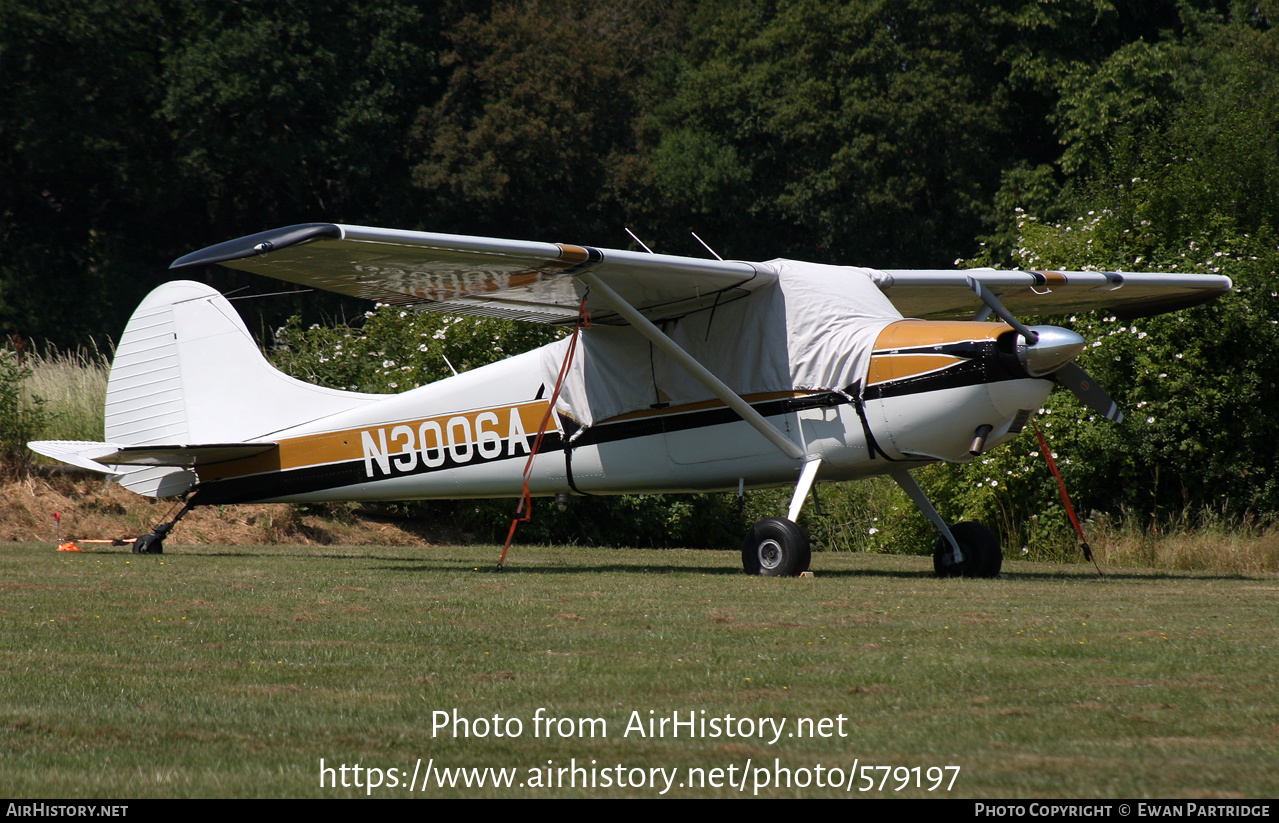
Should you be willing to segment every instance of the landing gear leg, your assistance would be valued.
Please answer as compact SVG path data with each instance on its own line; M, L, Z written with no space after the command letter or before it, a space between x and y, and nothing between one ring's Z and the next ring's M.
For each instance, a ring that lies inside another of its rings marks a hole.
M891 473L894 479L936 528L940 534L934 545L934 572L940 577L998 577L1002 564L1002 552L997 538L990 530L978 523L968 522L957 524L953 529L948 526L910 473L904 469Z
M767 576L796 576L808 570L811 560L810 544L804 532L795 522L814 483L821 460L817 458L805 462L788 510L787 518L767 518L755 524L746 535L742 551L743 567L747 574Z

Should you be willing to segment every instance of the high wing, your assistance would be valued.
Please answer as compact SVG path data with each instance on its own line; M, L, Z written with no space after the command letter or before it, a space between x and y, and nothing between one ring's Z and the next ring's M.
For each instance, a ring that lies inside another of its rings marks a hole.
M584 294L594 322L618 325L628 322L573 275L591 272L649 320L657 322L729 302L777 280L776 270L768 263L712 260L552 243L507 240L315 222L277 229L214 245L176 260L170 269L182 269L216 263L315 288L419 310L557 324L573 324ZM1231 281L1223 276L1198 274L973 270L864 270L904 316L925 319L969 319L984 306L969 281L979 281L1015 314L1046 315L1103 309L1125 318L1153 315L1211 301L1231 290Z
M632 306L654 321L666 320L743 297L776 279L770 268L760 264L700 259L550 243L517 241L333 224L307 224L274 230L222 243L185 256L172 263L171 270L216 263L328 291L419 310L557 324L573 324L586 288L573 275L588 271L602 278ZM586 305L596 323L623 324L613 309L592 296Z
M923 319L969 319L983 304L967 281L971 277L999 296L1000 301L1015 315L1051 315L1077 311L1106 310L1122 318L1149 316L1205 303L1224 295L1232 288L1229 278L1217 275L1160 273L1074 272L974 269L970 270L890 270L881 272L878 285L903 315Z

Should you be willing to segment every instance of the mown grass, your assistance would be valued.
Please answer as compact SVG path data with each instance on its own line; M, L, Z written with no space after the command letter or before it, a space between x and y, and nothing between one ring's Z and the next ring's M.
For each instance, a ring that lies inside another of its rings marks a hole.
M171 547L162 557L138 557L117 550L78 555L55 554L48 544L12 544L0 550L0 622L6 675L0 683L0 783L11 797L363 796L364 789L319 787L319 763L412 770L418 757L440 766L536 767L579 765L676 768L783 767L961 766L950 797L1273 797L1279 790L1278 642L1279 579L1266 575L1111 570L1101 579L1088 567L1009 561L1002 581L936 580L926 558L827 553L816 557L817 579L765 579L742 576L734 553L517 547L505 573L495 573L493 547L339 549ZM846 718L848 736L810 739L646 739L622 735L631 713L651 711L776 718ZM518 738L432 736L432 712L455 710L466 718L519 718L525 732ZM656 796L651 788L429 790L419 796ZM534 738L532 720L539 708L556 717L605 719L608 738ZM764 796L844 794L826 788L762 790ZM736 788L676 789L676 796L734 796ZM406 789L381 788L374 795L406 797Z

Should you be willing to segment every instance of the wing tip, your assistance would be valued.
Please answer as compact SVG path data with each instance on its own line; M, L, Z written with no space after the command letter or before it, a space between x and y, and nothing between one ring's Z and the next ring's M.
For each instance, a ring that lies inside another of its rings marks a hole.
M238 260L322 238L342 239L345 233L340 225L329 223L309 223L289 226L246 236L210 246L180 257L169 266L170 271Z

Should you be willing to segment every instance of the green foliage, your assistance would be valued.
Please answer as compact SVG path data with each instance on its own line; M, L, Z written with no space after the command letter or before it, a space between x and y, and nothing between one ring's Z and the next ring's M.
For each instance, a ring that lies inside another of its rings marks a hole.
M534 498L531 519L517 527L515 544L577 545L649 548L694 548L739 549L749 524L740 513L735 496L723 494L662 494L572 497L562 511L551 498ZM470 535L475 541L503 544L519 501L512 499L477 501L427 501L404 505L407 513L428 522L446 522Z
M0 76L5 77L5 105L0 108L0 233L5 251L0 260L0 330L30 338L82 343L114 324L111 308L117 299L131 307L144 292L134 283L145 276L138 259L154 260L153 240L160 215L171 205L163 133L148 119L157 102L156 78L162 45L170 31L159 4L144 1L127 5L107 0L0 0Z
M24 389L24 382L31 376L31 370L19 353L8 347L0 348L0 462L6 472L17 475L25 474L30 464L31 454L25 444L38 437L46 424L46 412L43 399L36 397L28 397Z
M922 259L921 251L969 243L988 206L985 180L997 179L1009 113L1000 93L993 37L981 12L939 3L846 3L807 0L789 3L707 3L693 17L687 51L671 57L675 67L654 77L673 87L644 120L653 191L635 193L647 221L673 242L691 226L725 244L738 256L794 256L887 264ZM993 153L970 151L974 144L1001 146ZM655 191L661 199L643 203Z
M1279 5L1198 0L995 0L980 6L924 0L570 3L457 0L431 5L385 0L348 5L272 0L263 3L0 0L0 67L8 95L0 117L0 330L67 344L112 335L173 257L210 242L300 220L342 220L471 233L604 243L628 220L663 251L700 253L686 234L692 227L730 257L790 257L885 266L944 264L987 240L983 262L1043 267L1220 271L1236 279L1236 293L1213 306L1137 322L1076 317L1073 324L1100 344L1082 360L1129 411L1124 427L1094 425L1069 395L1053 395L1043 419L1083 508L1157 519L1190 507L1273 513L1279 506L1274 478L1274 297L1279 214ZM277 362L305 379L359 391L401 391L460 370L545 342L543 330L382 311L355 328L309 329L297 319L280 331ZM980 462L922 473L945 515L1001 523L1008 543L1051 552L1071 542L1033 442L1027 436ZM741 530L731 498L575 501L546 539L606 542L604 523L642 543L732 544ZM828 517L807 520L818 544L871 549L932 544L928 528L889 481L824 490ZM752 494L746 508L776 515L785 493ZM247 276L216 269L219 285L241 284ZM462 503L442 516L485 520Z
M1055 394L1048 404L1053 412L1051 427L1058 448L1072 455L1070 475L1091 505L1114 513L1124 508L1154 519L1189 507L1220 510L1237 515L1248 509L1269 516L1279 511L1279 489L1274 482L1279 425L1270 411L1279 400L1273 375L1279 374L1279 356L1273 344L1279 317L1279 299L1274 296L1279 257L1273 234L1265 227L1257 234L1237 233L1219 213L1176 250L1166 249L1167 237L1146 220L1125 220L1111 211L1068 225L1035 226L1024 248L1053 267L1064 267L1062 260L1120 269L1125 261L1163 271L1200 271L1230 275L1236 291L1211 305L1133 321L1082 316L1070 319L1074 328L1094 343L1080 361L1112 394L1128 414L1122 426L1113 427L1094 420L1068 393ZM1150 184L1163 197L1172 181L1165 179ZM1147 184L1136 183L1137 200Z
M1099 73L1065 79L1059 124L1066 148L1061 167L1077 175L1059 195L1055 212L1042 219L1046 201L1032 178L1006 178L1004 205L1027 206L1008 213L1009 264L1032 269L1088 269L1226 274L1234 283L1233 293L1209 305L1137 320L1085 315L1056 319L1092 341L1079 362L1111 393L1127 416L1118 427L1098 420L1067 391L1052 394L1040 419L1078 508L1150 526L1202 516L1272 519L1279 509L1276 403L1279 356L1274 343L1279 317L1279 81L1279 35L1261 17L1235 10L1229 19L1197 11L1188 3L1181 7L1182 25L1161 44L1134 44L1115 53ZM1043 513L1062 509L1041 466L1038 485L1019 484L1022 458L1036 448L1025 434L1021 440L970 465L943 470L944 482L929 489L943 502L951 489L960 492L953 505L962 510L984 510L1004 531L1006 545L1025 543L1050 553L1072 541L1063 519L1053 514L1046 532ZM980 485L998 475L1009 479L998 488ZM982 259L987 263L1005 260L997 248ZM1018 197L1008 182L1024 187Z
M277 331L271 359L278 368L298 378L336 389L377 393L401 392L442 379L456 371L467 371L550 342L562 336L562 330L544 325L414 312L383 305L365 313L357 325L322 326L318 324L305 328L296 316Z
M190 2L182 7L183 32L166 51L158 89L163 96L153 115L171 131L173 156L185 187L199 198L207 223L256 231L275 223L302 222L316 217L347 222L405 219L412 210L404 141L416 110L437 95L437 51L444 46L438 9L420 4L386 0L357 4L271 0L252 4Z
M930 554L937 534L934 529L895 482L883 476L855 482L817 484L817 505L810 498L801 513L799 523L806 530L813 549L833 551L857 551L900 554ZM775 517L786 513L793 491L790 487L749 492L746 496L743 527L766 517Z
M602 232L617 234L620 215L608 194L613 174L625 172L636 111L636 81L652 58L666 46L682 16L676 3L663 0L603 4L586 0L480 4L448 29L450 49L441 59L448 81L440 100L419 109L412 135L414 164L411 182L423 192L444 230L546 238L548 234L579 238Z
M1147 164L1148 177L1135 177L1108 195L1113 208L1091 209L1071 221L1044 223L1022 214L1018 260L1029 269L1130 268L1227 274L1234 282L1233 293L1209 305L1133 320L1085 315L1054 319L1092 341L1078 362L1113 396L1127 416L1119 426L1100 420L1067 391L1056 391L1039 417L1078 509L1132 517L1145 526L1183 517L1187 511L1271 518L1278 512L1279 423L1271 412L1278 400L1279 353L1274 345L1279 309L1275 288L1279 259L1274 232L1265 224L1256 232L1240 232L1228 217L1210 208L1197 222L1182 213L1169 222L1199 225L1197 232L1179 237L1148 218L1151 206L1182 199L1187 204L1204 202L1190 197L1185 188L1202 189L1202 179L1171 164ZM1052 513L1053 525L1044 533L1044 512L1060 512L1055 491L1027 433L1021 439L970 464L944 471L945 482L929 487L935 498L1001 525L1007 545L1023 545L1052 554L1072 540L1064 519Z

